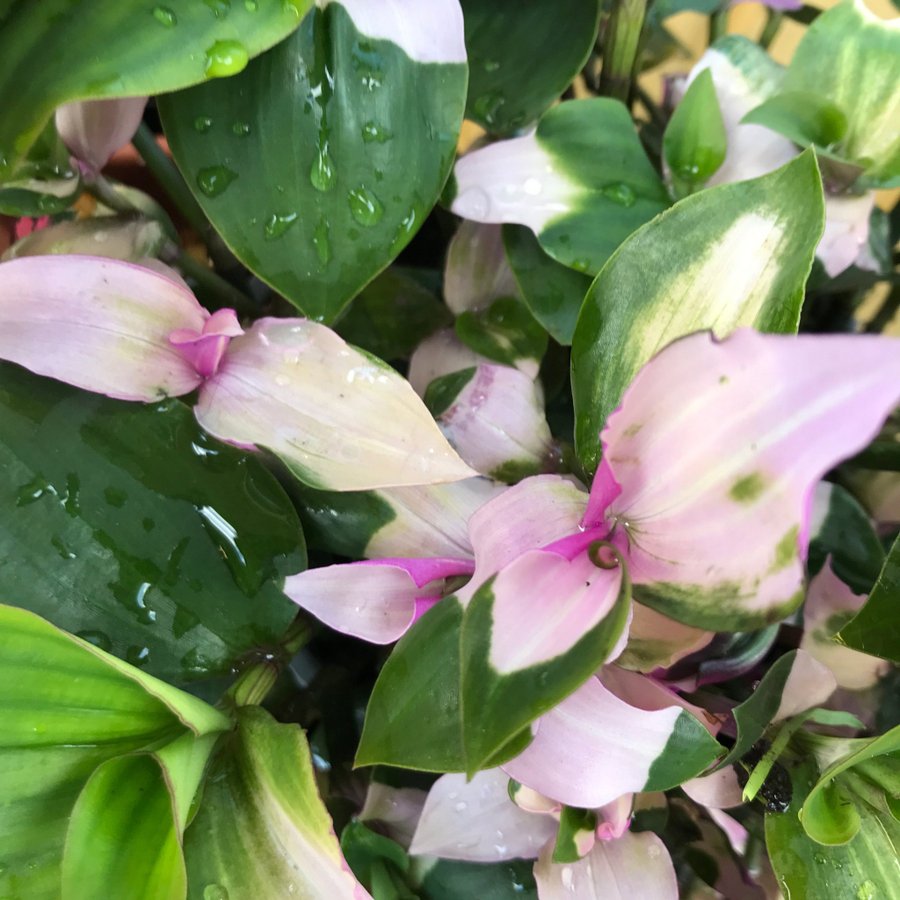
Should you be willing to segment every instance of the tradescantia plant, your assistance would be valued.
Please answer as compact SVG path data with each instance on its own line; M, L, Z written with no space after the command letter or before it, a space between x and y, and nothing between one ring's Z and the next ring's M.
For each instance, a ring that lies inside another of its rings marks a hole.
M788 1L765 4L758 40L738 32L732 4L579 0L164 0L8 0L0 5L0 753L0 899L149 900L576 898L900 897L900 715L896 701L900 655L900 350L896 267L900 30L881 10L844 0L823 10ZM679 11L708 15L710 44L695 60L681 56ZM772 43L788 17L805 26L791 53ZM661 79L654 66L666 59L684 74Z

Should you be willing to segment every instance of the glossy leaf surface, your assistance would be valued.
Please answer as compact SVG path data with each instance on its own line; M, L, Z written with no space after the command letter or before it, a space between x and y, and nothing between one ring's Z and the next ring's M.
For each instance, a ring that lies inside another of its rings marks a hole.
M212 223L240 260L310 317L331 322L351 298L398 254L418 229L440 193L451 165L465 100L466 69L461 51L448 51L446 62L418 63L393 41L356 28L353 17L361 11L335 1L306 18L294 35L229 81L213 82L161 99L160 108L175 159ZM437 14L429 26L437 43L454 38ZM380 0L369 7L376 18L396 13L394 0ZM441 8L452 7L455 0L441 0Z
M4 597L162 677L182 681L227 671L233 662L256 646L273 642L286 628L297 610L279 590L280 579L305 567L305 549L295 512L278 484L253 457L207 438L195 423L188 408L173 400L150 406L127 404L84 393L7 364L0 368L0 412L4 425L0 446L0 559L0 590Z
M791 333L797 330L804 287L823 225L821 185L814 157L809 153L773 173L751 181L718 187L687 198L628 239L604 268L585 299L573 339L572 371L576 418L576 448L586 471L593 472L601 452L597 437L607 416L616 408L625 389L643 364L672 340L698 330L711 329L720 337L745 324L762 331Z
M0 176L4 176L29 148L56 106L70 100L146 95L165 92L240 71L250 58L269 48L293 31L311 5L310 0L258 0L252 3L200 3L193 0L166 0L158 5L114 0L11 0L0 9L0 96L5 97L3 121L0 125ZM85 44L103 48L103 53L84 53Z

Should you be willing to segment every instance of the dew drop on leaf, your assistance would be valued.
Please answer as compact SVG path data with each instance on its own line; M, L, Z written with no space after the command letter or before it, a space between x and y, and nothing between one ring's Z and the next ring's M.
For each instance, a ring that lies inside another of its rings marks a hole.
M375 142L380 143L384 143L392 139L393 134L387 129L375 122L370 120L363 125L361 131L364 142L369 143Z
M145 666L149 662L150 654L149 648L145 646L141 647L136 645L132 645L126 649L126 661L133 666L140 668Z
M613 202L626 208L633 206L637 199L634 191L629 185L622 183L613 183L605 186L602 190L603 195Z
M212 127L213 121L209 116L198 116L194 121L194 129L199 133L206 133Z
M227 890L223 885L213 883L205 886L203 893L203 900L229 900L229 894Z
M375 225L381 220L383 213L383 206L377 197L365 186L361 185L348 193L348 200L352 216L361 226L370 227Z
M251 128L250 123L239 121L232 124L232 133L237 136L241 137L248 136L251 132Z
M231 9L231 0L204 0L204 4L213 11L214 14L217 19L224 19L229 13Z
M298 215L295 211L288 213L273 213L267 219L264 225L264 238L269 241L278 239L283 236L288 229L298 220Z
M245 68L249 60L249 55L245 46L238 41L230 40L217 41L207 50L205 70L207 77L223 77L237 74Z
M244 0L244 5L245 9L249 12L256 12L258 9L258 0Z
M237 177L237 173L223 166L214 166L201 169L196 176L196 182L199 189L208 197L214 197L222 194Z
M75 636L107 652L111 650L112 646L112 642L108 635L104 632L99 630L83 630L75 633Z
M174 27L177 23L177 18L174 12L167 7L161 6L155 6L152 12L153 17L157 22L165 27Z
M322 217L318 223L312 237L313 244L315 248L320 262L323 266L328 264L331 258L331 250L328 225L327 221Z
M877 887L871 880L867 880L861 884L857 891L856 896L859 900L874 900L876 897L878 892Z
M336 178L333 162L328 152L327 143L319 146L309 174L311 184L317 190L324 192L333 189Z

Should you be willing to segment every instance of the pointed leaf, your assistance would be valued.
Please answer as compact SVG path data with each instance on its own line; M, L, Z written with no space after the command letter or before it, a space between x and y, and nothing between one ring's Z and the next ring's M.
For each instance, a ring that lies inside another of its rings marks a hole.
M426 6L398 0L331 0L305 19L296 33L228 82L213 82L160 99L163 121L176 160L202 207L235 254L255 273L304 312L319 321L333 321L354 295L395 257L417 231L437 199L449 171L462 118L466 80L462 17L457 0L436 0Z
M532 314L558 343L566 346L571 344L577 318L585 295L591 284L590 277L560 264L546 254L531 231L523 226L505 225L503 229L503 239L509 263L518 284L519 291Z
M467 773L473 774L527 726L582 684L612 653L627 626L631 606L630 588L620 568L608 569L597 566L585 552L570 560L550 551L530 551L523 554L478 588L466 610L461 639L463 739Z
M804 287L823 225L822 189L814 157L809 153L774 173L752 181L724 186L688 197L630 238L608 263L587 294L573 338L572 359L573 392L576 414L576 450L585 469L593 472L601 453L596 438L607 416L617 407L624 391L644 363L669 343L696 330L711 329L721 338L740 326L752 326L762 331L793 332L797 331Z
M0 749L0 790L5 801L0 816L0 845L3 849L0 891L20 893L36 900L57 900L60 896L60 865L69 817L79 792L97 767L111 758L144 748L155 747L192 732L212 735L231 726L227 717L193 697L183 693L58 630L31 613L5 606L0 607L0 715L6 723Z
M897 617L897 599L900 594L900 537L897 537L891 547L875 586L865 605L854 618L841 629L836 638L846 646L900 664L900 630Z
M208 315L186 286L141 266L88 256L55 256L17 259L0 264L0 358L19 363L37 373L116 398L148 402L187 393L198 387L202 379L187 359L168 339L172 331L182 328L200 331Z
M754 109L743 118L741 122L762 125L783 135L800 146L818 145L824 149L838 143L847 131L847 119L843 111L820 95L806 91L787 91L775 95Z
M502 767L511 777L549 797L570 805L590 808L602 806L629 792L662 790L672 788L702 772L715 760L721 748L694 716L677 705L655 710L640 709L621 700L596 678L591 678L539 720L535 738L526 750Z
M538 0L524 6L508 0L462 0L465 22L465 38L470 60L470 74L466 116L493 133L505 133L518 130L534 120L558 98L586 62L597 34L599 7L593 0Z
M349 346L332 330L307 320L266 318L258 320L246 334L232 341L217 373L203 385L195 413L202 427L216 437L243 445L260 445L276 453L301 480L317 488L356 490L458 480L475 474L454 453L410 385L386 364Z
M456 316L468 310L479 310L499 298L516 296L517 287L505 255L501 227L463 220L448 246L444 270L444 294L447 305Z
M78 0L50 0L36 4L21 0L4 3L0 41L0 96L6 98L0 132L0 178L25 153L55 108L68 100L139 96L166 92L239 71L250 58L264 51L293 31L311 4L310 0L210 5L188 0L166 0L165 5L124 5L116 0L97 0L86 5ZM85 41L104 50L102 54L84 54ZM40 67L30 64L36 59L44 60Z
M779 620L802 602L803 560L808 544L810 495L821 475L870 441L900 397L900 341L881 337L825 336L779 337L743 330L718 343L708 333L692 335L668 347L639 373L604 432L605 462L623 489L606 510L607 521L620 523L630 543L629 560L637 600L687 624L720 630L750 630ZM733 554L733 540L741 542L741 554ZM672 398L661 407L660 397ZM771 387L761 394L761 383Z
M151 406L119 402L88 394L4 364L0 368L0 533L0 598L26 607L155 674L179 682L225 672L253 647L276 643L297 612L279 589L282 577L305 568L306 555L299 523L287 495L258 459L206 437L185 405L175 400Z
M596 273L619 244L631 233L663 209L667 203L666 192L644 152L626 107L617 101L603 98L565 101L544 114L534 132L470 152L455 165L455 192L450 209L464 218L486 223L512 223L526 225L535 233L544 249L556 260L580 271Z
M184 837L190 897L210 896L218 886L220 897L295 897L311 900L328 897L337 900L363 900L370 895L359 885L344 860L327 811L318 794L311 757L303 732L295 725L280 725L258 706L238 709L238 729L232 741L223 747L204 789L203 803Z
M131 97L124 99L73 102L63 105L56 110L55 121L59 135L66 145L79 160L95 171L102 169L115 152L130 142L142 120L147 97Z
M532 378L536 377L540 361L547 349L547 335L539 323L533 318L525 304L513 297L505 297L496 300L483 310L462 312L456 320L455 330L457 335L467 346L489 359L517 367Z

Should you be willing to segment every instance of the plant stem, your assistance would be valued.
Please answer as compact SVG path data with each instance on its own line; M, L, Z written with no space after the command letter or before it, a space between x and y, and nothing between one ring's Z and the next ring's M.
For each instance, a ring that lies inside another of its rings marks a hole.
M604 41L602 66L599 89L600 94L627 102L630 91L641 33L646 11L646 0L615 0Z
M718 39L726 35L727 33L728 16L729 12L727 6L712 14L709 23L709 44L711 45Z
M743 790L742 797L744 802L752 801L763 785L773 766L787 745L792 735L803 725L807 717L801 714L790 719L785 722L761 760L752 771Z
M194 280L203 292L206 306L216 309L226 307L231 308L243 315L250 315L259 312L247 296L224 279L211 268L195 259L174 242L167 242L161 253L164 262L170 263L182 271L184 275Z
M84 180L88 192L99 202L115 212L131 215L139 212L126 197L119 194L105 177L99 173Z
M158 144L154 135L145 123L141 123L132 140L133 145L158 183L168 195L189 224L204 239L210 230L210 226L201 208L191 193L181 174L171 159Z
M784 15L780 10L769 9L767 21L761 34L758 43L764 49L768 49L776 35L783 21Z

